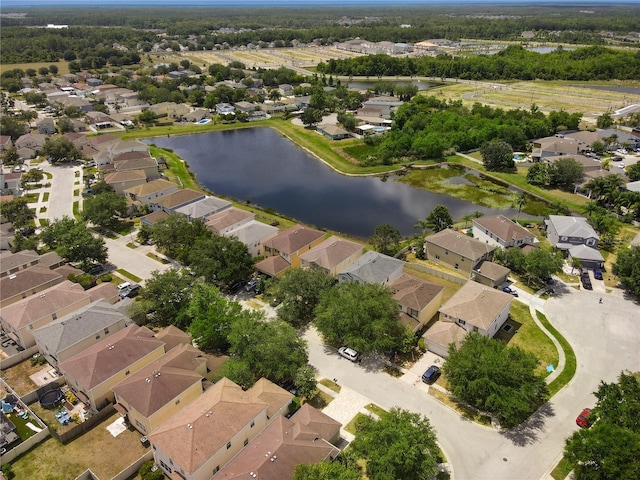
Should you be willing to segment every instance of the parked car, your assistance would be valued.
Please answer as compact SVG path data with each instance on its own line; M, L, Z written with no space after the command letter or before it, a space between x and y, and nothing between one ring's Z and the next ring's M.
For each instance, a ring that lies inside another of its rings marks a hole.
M338 349L338 353L343 357L353 362L358 362L359 358L359 353L354 350L348 347L344 346Z
M603 273L601 269L594 269L594 278L598 280L603 280Z
M440 375L440 371L439 367L435 365L431 365L423 374L422 376L422 380L423 382L428 384L432 384L437 380Z
M85 271L88 273L92 275L97 275L103 272L104 268L104 266L100 264L94 264L96 265L92 265Z
M508 286L504 286L502 290L503 292L508 293L516 297L518 297L519 296L518 292L514 289Z
M131 283L129 282L124 282L118 285L117 286L117 291L120 292L121 292L131 287Z
M251 279L245 286L245 291L248 292L255 291L255 289L257 285L258 282L257 279Z
M592 284L589 277L587 276L581 276L581 281L584 289L588 290L592 290L593 289Z
M128 288L123 290L119 292L119 294L122 299L127 298L133 298L137 296L139 294L141 286L138 284L134 284Z
M619 156L614 156L612 159L612 161L617 162L621 162L623 159L623 157Z
M590 418L591 410L590 408L584 408L582 412L580 413L576 419L576 423L579 427L584 428L588 428L591 424Z

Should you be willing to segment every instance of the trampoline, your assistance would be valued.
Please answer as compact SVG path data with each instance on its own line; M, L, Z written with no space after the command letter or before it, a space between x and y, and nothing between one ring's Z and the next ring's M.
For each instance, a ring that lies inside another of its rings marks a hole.
M42 407L48 409L54 408L64 397L64 395L60 388L54 388L56 389L50 390L39 396L39 402Z

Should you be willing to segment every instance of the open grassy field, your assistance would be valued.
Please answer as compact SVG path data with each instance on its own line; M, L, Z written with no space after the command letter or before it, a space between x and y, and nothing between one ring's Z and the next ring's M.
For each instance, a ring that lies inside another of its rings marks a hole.
M64 61L60 61L58 62L46 62L28 63L6 64L0 64L0 74L10 70L19 69L25 70L28 69L35 69L37 72L39 68L44 67L48 68L52 65L57 66L58 70L58 75L63 75L69 73L68 62Z

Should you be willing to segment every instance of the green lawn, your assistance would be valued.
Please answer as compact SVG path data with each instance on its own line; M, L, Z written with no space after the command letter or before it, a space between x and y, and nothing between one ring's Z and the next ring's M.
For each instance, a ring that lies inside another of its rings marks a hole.
M336 383L331 380L324 378L319 381L320 385L321 384L337 393L340 393L341 389L341 387Z
M565 366L561 373L547 386L551 397L567 384L568 384L575 374L577 366L577 362L575 353L567 340L556 330L542 313L537 312L538 319L551 334L557 339L565 353Z
M116 270L118 273L127 278L136 282L138 282L142 281L142 279L134 274L131 273L124 269L120 269L122 268Z

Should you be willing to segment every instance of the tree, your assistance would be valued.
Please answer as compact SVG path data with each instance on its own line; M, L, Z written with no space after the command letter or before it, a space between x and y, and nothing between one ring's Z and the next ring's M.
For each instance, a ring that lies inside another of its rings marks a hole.
M576 183L582 179L584 171L584 167L573 158L562 158L554 162L551 181L553 185L555 185L565 190L572 191L575 187Z
M151 236L156 243L157 247L163 250L166 255L184 262L188 263L191 248L200 236L211 236L213 233L206 229L202 221L189 222L188 217L175 213L153 225Z
M127 209L127 205L125 197L118 195L114 192L107 191L102 193L92 195L86 198L83 205L82 217L85 221L89 221L95 225L100 227L109 228L114 227L118 222L118 218L126 215Z
M227 284L247 278L253 271L253 260L246 246L236 238L217 235L203 234L199 236L190 248L185 244L188 251L188 261L192 270L199 276L203 276L206 280L220 284ZM192 235L198 232L192 230Z
M241 305L237 302L228 301L225 297L221 296L217 288L203 282L197 282L192 291L186 314L192 320L189 330L195 342L200 349L226 353L229 346L228 337L231 325L244 315Z
M308 127L316 124L322 121L322 111L311 107L309 107L301 114L300 119L304 125Z
M27 131L27 127L26 123L18 120L8 115L3 115L0 119L0 130L2 133L2 135L9 135L14 143L20 136L24 135Z
M604 154L606 150L604 143L598 140L596 140L591 144L591 148L593 152L599 155Z
M552 164L545 162L538 162L531 166L528 170L526 179L529 184L534 185L545 187L550 186L552 182L552 172L553 168Z
M16 148L12 146L13 147L6 148L2 153L2 163L8 166L20 165L24 163L18 153Z
M596 124L597 128L602 129L606 129L612 126L613 124L613 119L610 114L606 113L603 114L599 116L598 116L596 120Z
M142 123L149 124L154 122L158 117L156 113L151 110L145 110L137 116L137 120Z
M42 153L48 157L52 163L72 162L83 158L83 155L69 139L65 137L63 137L56 139L46 138L42 148Z
M546 400L548 393L544 379L536 374L536 368L539 362L532 354L517 347L509 347L505 343L483 336L475 331L467 335L459 349L453 343L449 347L449 354L443 366L451 391L454 396L476 408L493 414L504 427L513 427L522 422Z
M483 145L480 150L485 168L490 171L512 171L515 167L515 163L513 159L513 149L507 142L490 142Z
M411 480L419 478L425 479L436 475L439 449L436 442L436 435L427 418L419 414L393 407L389 412L380 413L380 419L376 420L369 416L363 416L356 422L356 437L349 447L353 455L366 459L366 468L367 476L373 480Z
M298 370L308 362L307 348L305 340L299 336L297 331L287 323L277 319L265 322L261 312L247 310L245 314L232 324L228 338L230 345L229 351L233 357L247 364L255 378L265 377L275 383L280 383L286 380L293 380Z
M5 219L13 224L14 229L25 227L35 218L35 213L28 206L27 200L25 198L17 197L11 200L0 202L0 213Z
M613 265L612 270L613 274L619 278L622 285L628 290L636 295L640 295L640 247L635 246L628 249L621 249L618 253L616 261Z
M66 133L73 132L75 131L75 127L72 120L67 117L63 117L57 120L57 127L60 133L62 134Z
M85 265L94 262L103 263L107 260L108 253L105 241L100 237L94 236L85 223L71 218L65 215L62 219L58 219L43 228L40 236L43 243L50 248L55 250L61 257L66 259L71 262L80 262Z
M139 324L145 324L150 322L158 326L174 325L180 328L187 328L192 320L187 311L191 300L191 292L195 281L193 277L174 268L170 268L164 272L154 271L151 277L146 282L130 311L131 318Z
M631 165L627 168L627 174L629 178L630 181L636 181L640 180L640 163L636 163Z
M624 372L619 375L618 383L609 384L602 382L595 394L597 402L591 413L592 427L575 432L565 443L565 455L573 467L574 477L578 480L605 480L609 479L634 480L640 477L640 405L640 384L635 376Z
M269 100L276 102L280 99L282 95L280 91L278 89L274 88L269 91L268 96Z
M430 213L426 218L426 226L435 232L439 232L445 229L450 228L453 224L453 220L447 208L443 205L437 205Z
M337 119L338 121L347 131L354 132L356 128L358 122L354 114L348 113L341 113L343 114L338 114Z
M393 256L399 249L399 244L401 237L400 231L396 228L389 224L381 224L376 227L373 235L370 240L371 243L377 251L384 254Z
M278 311L278 317L295 326L307 324L314 319L314 310L318 303L321 293L335 285L335 279L328 274L320 267L314 266L308 269L295 268L287 270L281 280L274 284L270 292L274 299L275 303L280 304Z
M34 168L35 169L31 169L27 172L22 175L21 181L23 185L30 182L37 182L41 181L44 177L44 173L41 171Z
M564 261L561 253L557 252L550 252L541 248L538 248L524 256L524 271L526 273L528 280L533 280L539 283L544 283L545 279L549 278L553 274L560 272Z
M361 480L361 475L357 466L346 465L338 461L324 461L316 464L298 464L295 468L292 480Z
M314 368L309 365L301 366L296 373L294 381L297 391L297 395L301 398L309 398L313 396L317 389L317 384L315 376L316 374Z
M322 334L326 342L333 345L347 345L362 353L377 352L384 352L394 349L405 350L407 337L412 335L398 320L398 304L393 298L391 291L385 286L377 284L363 284L356 282L344 282L324 291L316 308L316 317L315 326Z

